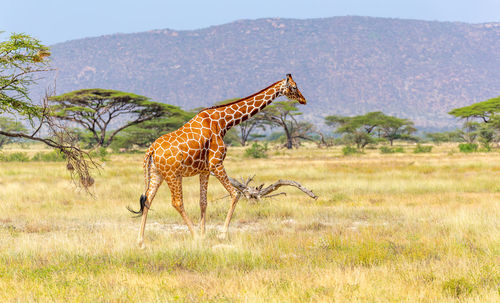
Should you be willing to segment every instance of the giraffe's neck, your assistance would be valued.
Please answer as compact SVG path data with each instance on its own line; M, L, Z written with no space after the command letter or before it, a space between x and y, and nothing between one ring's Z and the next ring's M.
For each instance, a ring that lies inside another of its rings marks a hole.
M267 106L272 103L272 101L281 95L281 88L283 84L283 81L279 81L256 94L224 106L214 108L214 114L219 115L219 125L220 125L222 134L225 134L230 128L243 122L255 115Z

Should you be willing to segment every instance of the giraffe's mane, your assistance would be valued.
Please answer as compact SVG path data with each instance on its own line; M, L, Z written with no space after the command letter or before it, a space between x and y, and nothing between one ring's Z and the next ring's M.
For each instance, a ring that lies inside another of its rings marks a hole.
M258 95L265 91L274 86L284 80L280 80L259 91L251 95L234 101L224 104L216 105L211 107L205 108L199 112L202 112L206 110L208 110L215 109L227 106L232 105L239 102L247 100L256 96L257 95Z

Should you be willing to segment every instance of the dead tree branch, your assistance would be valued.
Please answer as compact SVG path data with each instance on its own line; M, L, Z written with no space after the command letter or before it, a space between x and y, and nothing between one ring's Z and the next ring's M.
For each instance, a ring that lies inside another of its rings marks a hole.
M295 187L299 189L310 197L314 199L319 198L312 191L303 186L299 183L295 181L289 180L280 180L264 188L264 183L256 187L248 185L253 179L255 175L245 180L241 179L241 182L233 178L229 177L229 181L235 188L238 192L246 198L252 200L259 200L263 198L268 198L279 195L287 195L284 192L275 194L270 194L279 188L283 186L291 186Z

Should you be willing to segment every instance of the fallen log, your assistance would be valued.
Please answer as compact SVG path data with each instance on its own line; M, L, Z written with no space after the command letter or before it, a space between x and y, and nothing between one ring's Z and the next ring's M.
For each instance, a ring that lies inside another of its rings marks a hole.
M299 183L295 181L291 180L280 180L264 188L264 183L256 187L248 185L256 175L250 177L245 180L241 177L241 182L233 178L228 177L231 184L236 188L238 192L246 198L251 200L255 200L259 201L263 198L268 198L273 197L279 195L286 195L286 193L284 192L274 194L270 194L275 191L279 188L283 186L292 186L297 188L306 194L310 197L314 199L319 198L313 192Z

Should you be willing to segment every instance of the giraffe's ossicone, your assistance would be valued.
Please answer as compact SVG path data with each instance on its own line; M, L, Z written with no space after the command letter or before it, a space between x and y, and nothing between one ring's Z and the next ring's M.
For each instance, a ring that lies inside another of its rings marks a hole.
M223 164L226 154L226 148L223 141L223 137L230 128L250 118L268 105L279 96L285 96L302 104L306 104L306 101L289 73L285 78L250 96L227 104L204 109L179 129L158 138L147 150L144 162L145 185L146 191L141 197L139 211L132 211L142 217L138 240L139 247L143 247L143 238L148 210L161 183L165 180L170 188L173 206L180 214L193 236L197 235L192 224L183 207L182 188L182 178L196 175L200 175L200 202L201 214L200 231L203 236L205 232L205 217L207 202L207 191L208 179L211 172L218 179L229 193L232 201L224 224L223 235L226 236L230 221L239 197L237 192L230 183L226 174Z

